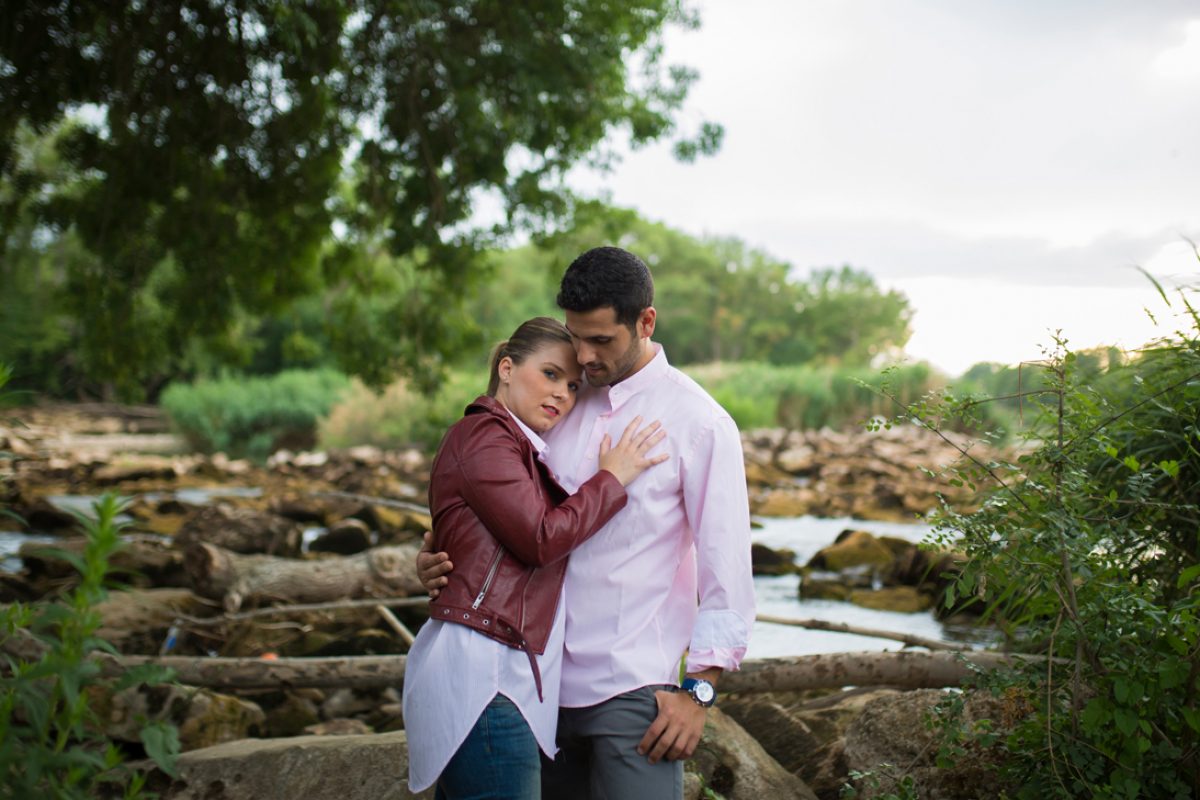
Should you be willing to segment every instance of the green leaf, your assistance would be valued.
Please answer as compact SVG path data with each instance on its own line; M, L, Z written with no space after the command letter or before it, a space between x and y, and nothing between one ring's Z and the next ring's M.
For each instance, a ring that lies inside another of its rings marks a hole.
M141 731L140 737L147 753L163 771L173 778L177 776L175 764L180 751L180 743L177 729L172 725L160 722L156 722L145 726Z
M1140 468L1140 463L1137 458L1132 455L1129 455L1124 458L1122 463L1132 471L1137 472Z
M1180 574L1176 583L1177 588L1184 588L1200 577L1200 564L1196 564L1184 569Z
M157 664L142 664L130 668L123 673L115 687L119 691L141 684L155 685L172 681L175 676L174 670Z
M1116 708L1113 713L1113 720L1119 731L1126 737L1130 736L1138 729L1138 717L1133 711L1123 708Z
M1177 460L1164 460L1158 462L1157 466L1165 472L1169 477L1173 479L1178 477L1180 468Z

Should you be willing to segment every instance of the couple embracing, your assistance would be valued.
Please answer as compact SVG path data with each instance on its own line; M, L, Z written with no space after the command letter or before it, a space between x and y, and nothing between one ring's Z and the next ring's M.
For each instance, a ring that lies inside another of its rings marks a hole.
M435 599L405 665L404 714L410 751L410 788L418 792L436 783L438 798L676 799L683 795L683 763L698 743L723 670L737 669L747 647L754 614L747 496L739 434L731 417L694 382L668 364L664 350L651 340L656 321L651 274L640 258L620 248L600 247L584 253L565 271L557 300L567 324L543 317L526 322L492 354L488 389L447 432L434 461L430 483L433 544L417 558L422 578Z

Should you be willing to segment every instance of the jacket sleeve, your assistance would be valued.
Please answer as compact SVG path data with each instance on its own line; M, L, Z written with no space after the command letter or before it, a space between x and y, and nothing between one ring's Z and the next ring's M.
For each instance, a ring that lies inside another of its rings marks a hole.
M486 424L465 445L471 449L465 453L460 449L455 455L466 502L491 533L519 560L529 566L544 566L562 558L589 538L626 504L626 490L612 473L601 470L558 506L551 506L538 474L531 474L520 444L500 422Z

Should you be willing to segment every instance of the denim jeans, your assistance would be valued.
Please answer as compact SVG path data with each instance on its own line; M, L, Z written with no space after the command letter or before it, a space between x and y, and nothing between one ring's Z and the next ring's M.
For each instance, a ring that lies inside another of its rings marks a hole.
M520 711L507 697L497 694L482 713L464 742L450 760L438 781L435 796L439 800L541 800L539 745Z

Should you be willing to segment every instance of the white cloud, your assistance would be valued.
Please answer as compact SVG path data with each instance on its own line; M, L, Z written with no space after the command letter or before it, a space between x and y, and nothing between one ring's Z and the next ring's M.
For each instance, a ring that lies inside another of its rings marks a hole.
M1161 52L1152 62L1152 70L1157 76L1171 80L1191 80L1200 78L1200 20L1190 20L1184 28L1184 42Z

